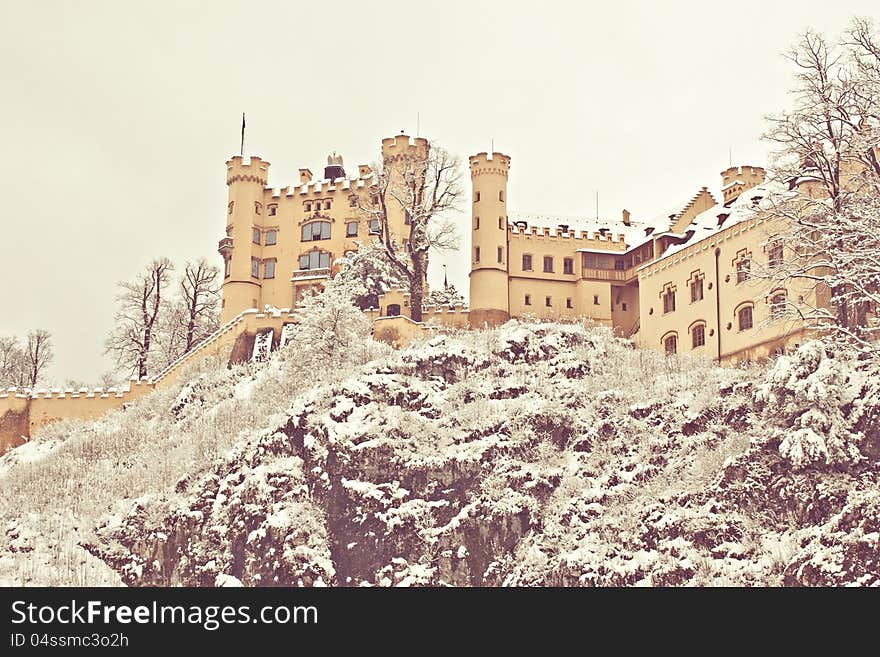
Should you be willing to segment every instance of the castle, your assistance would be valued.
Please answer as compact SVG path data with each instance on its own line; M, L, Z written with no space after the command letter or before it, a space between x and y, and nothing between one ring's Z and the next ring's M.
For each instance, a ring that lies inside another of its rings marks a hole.
M792 295L815 306L828 305L831 294L820 285L815 290L772 288L749 274L753 269L785 259L787 247L776 240L782 220L760 210L774 188L766 182L764 169L754 166L731 167L722 173L722 200L716 201L704 186L679 206L651 220L633 218L625 209L617 221L591 219L530 226L531 218L508 214L509 155L481 152L469 158L472 186L470 238L470 308L425 307L423 323L410 320L409 294L396 288L379 297L379 307L367 310L376 337L401 346L434 327L481 328L523 316L561 320L585 318L610 327L639 346L673 353L690 352L728 363L758 359L781 352L804 339L807 328L780 311ZM133 381L129 391L0 390L0 453L22 441L39 427L62 418L90 419L173 383L189 363L214 353L233 361L260 358L289 341L295 332L295 307L305 290L323 283L338 271L337 260L380 231L379 223L362 209L377 206L374 170L363 164L349 176L339 155L329 156L322 178L316 179L309 169L299 169L299 184L278 189L268 187L269 163L258 157L233 157L226 163L227 205L224 236L218 246L223 266L221 328L150 380ZM428 141L403 134L382 140L382 161L385 168L404 158L422 156ZM406 213L389 203L387 217L389 232L403 244L409 231ZM807 175L791 184L814 194L818 184Z

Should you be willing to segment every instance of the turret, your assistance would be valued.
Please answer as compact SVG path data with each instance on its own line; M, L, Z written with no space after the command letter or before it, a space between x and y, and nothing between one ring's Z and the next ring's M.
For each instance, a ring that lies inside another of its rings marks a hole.
M252 156L247 163L238 155L227 161L227 176L228 196L226 226L226 237L220 240L219 250L224 260L224 276L222 288L222 299L221 322L227 322L245 309L259 307L261 289L259 275L259 264L254 272L254 261L259 262L262 247L254 242L254 228L262 225L265 211L263 207L263 190L267 185L269 163Z
M470 289L470 322L472 327L479 327L484 324L495 325L505 322L509 317L508 287L509 283L508 248L507 187L510 158L500 153L482 153L470 157L470 167L472 183L472 231Z
M734 201L742 192L761 184L765 181L765 171L763 168L754 166L733 166L722 172L721 171L722 183L723 205L728 205Z

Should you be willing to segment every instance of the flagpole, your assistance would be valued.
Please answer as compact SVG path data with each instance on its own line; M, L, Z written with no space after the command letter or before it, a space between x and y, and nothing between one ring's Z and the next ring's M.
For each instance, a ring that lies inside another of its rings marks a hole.
M242 116L241 139L241 149L240 154L243 159L244 146L245 130L245 114L243 111Z

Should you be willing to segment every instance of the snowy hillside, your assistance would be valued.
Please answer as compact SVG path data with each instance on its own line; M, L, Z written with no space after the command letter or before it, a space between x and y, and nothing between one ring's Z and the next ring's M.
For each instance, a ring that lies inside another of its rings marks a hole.
M766 368L727 369L705 361L638 350L600 328L512 322L496 330L438 336L397 353L374 343L336 355L336 363L295 343L266 363L229 368L207 361L183 383L93 424L52 426L33 444L0 458L1 582L9 584L249 585L806 585L880 584L880 387L875 366L831 357L816 342Z

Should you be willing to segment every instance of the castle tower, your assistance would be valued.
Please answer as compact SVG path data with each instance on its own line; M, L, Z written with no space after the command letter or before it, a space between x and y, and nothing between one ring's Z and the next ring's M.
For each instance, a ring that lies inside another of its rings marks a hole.
M483 152L469 158L473 190L472 207L472 236L470 286L470 305L469 320L472 327L480 327L484 324L495 325L508 321L510 315L508 292L508 223L506 206L507 198L507 186L510 158L504 154Z
M236 156L226 162L228 194L226 237L220 240L219 251L224 260L224 275L222 293L221 323L225 323L246 309L259 307L261 300L261 288L258 270L262 247L254 241L254 229L262 226L265 211L263 207L263 191L267 184L269 163L253 156L246 164L241 156ZM258 266L255 272L254 263Z
M722 181L723 204L728 205L734 201L742 192L761 184L765 181L765 171L763 168L754 166L733 166L722 172L721 171Z

